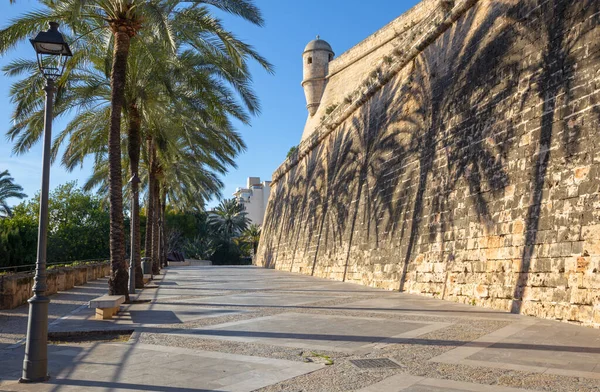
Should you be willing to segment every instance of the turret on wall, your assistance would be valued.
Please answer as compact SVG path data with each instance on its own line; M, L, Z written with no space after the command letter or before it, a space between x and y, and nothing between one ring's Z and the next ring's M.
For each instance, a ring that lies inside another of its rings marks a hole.
M303 54L303 77L302 86L304 90L306 98L307 106L310 116L315 114L319 106L325 89L329 67L329 63L334 57L334 53L331 47L326 41L322 40L317 35L317 39L311 41L305 48Z

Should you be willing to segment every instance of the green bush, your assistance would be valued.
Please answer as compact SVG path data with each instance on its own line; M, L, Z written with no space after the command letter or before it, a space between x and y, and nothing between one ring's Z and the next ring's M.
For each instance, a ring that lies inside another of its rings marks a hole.
M166 225L165 229L169 252L178 251L183 252L186 257L195 259L210 260L216 265L251 265L251 260L248 256L255 252L261 230L256 226L248 226L249 222L244 206L234 199L220 201L222 202L210 212L186 212L166 211Z
M213 265L241 265L242 261L239 248L235 243L231 242L222 242L211 257L210 259Z
M86 192L77 187L75 181L60 186L51 192L49 199L49 216L47 258L47 263L60 263L78 260L89 260L109 257L109 237L110 225L108 208L99 197ZM30 200L22 203L14 208L12 217L0 220L0 263L1 267L35 263L37 250L37 237L39 213L39 196L37 195Z
M20 217L14 217L10 219L0 219L0 267L31 264L35 263L37 250L37 223L30 219L23 219Z

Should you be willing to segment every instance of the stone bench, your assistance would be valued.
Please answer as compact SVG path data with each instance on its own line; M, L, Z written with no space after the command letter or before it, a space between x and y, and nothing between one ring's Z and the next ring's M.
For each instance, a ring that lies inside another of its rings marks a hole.
M101 320L111 319L113 315L119 313L120 305L125 302L125 296L121 295L105 295L89 301L89 308L96 308L96 319L103 319Z

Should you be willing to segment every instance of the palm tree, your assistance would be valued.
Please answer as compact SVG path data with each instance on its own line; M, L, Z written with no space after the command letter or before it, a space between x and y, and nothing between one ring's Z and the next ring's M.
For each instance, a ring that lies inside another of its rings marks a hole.
M255 24L262 25L263 21L258 9L248 0L229 1L225 0L199 0L190 5L186 1L164 0L145 1L141 0L66 0L59 2L44 2L46 9L28 13L17 19L8 27L0 31L0 53L4 53L21 41L34 34L50 21L61 21L66 28L66 35L76 35L80 41L73 45L76 54L59 86L64 86L71 69L87 61L88 50L100 47L112 52L110 71L110 107L108 141L108 178L111 222L110 247L112 273L109 282L109 293L128 296L124 252L123 211L121 151L121 117L125 102L126 75L129 52L133 37L143 40L149 37L158 37L171 46L171 53L177 53L176 39L180 39L196 50L217 44L209 43L203 34L212 20L205 6L198 5L203 3L215 6L227 12L238 15ZM232 45L227 42L232 36L223 34L218 37L224 42L225 50L229 56L241 64L244 57L255 54L251 47L244 45ZM40 134L39 121L27 124L37 128L33 140L37 140ZM22 110L36 110L23 104ZM62 98L60 89L56 100ZM40 89L39 83L33 94ZM263 60L256 54L255 59ZM268 66L265 60L263 65Z
M22 187L14 183L14 179L10 175L8 170L4 170L6 171L0 172L0 218L3 218L12 216L12 211L10 207L6 201L10 198L15 198L22 199L28 196L21 191L24 191Z
M261 233L261 227L256 224L251 224L247 229L242 232L241 239L245 242L252 246L253 253L253 257L255 257L257 252Z
M157 6L156 2L148 2L147 7L142 6L141 1L129 0L111 1L107 0L85 1L68 0L59 2L45 2L48 10L31 12L17 19L7 28L0 32L0 52L4 53L9 48L39 30L42 25L50 21L60 21L74 34L81 33L87 42L104 38L111 42L113 55L110 75L111 87L108 143L110 218L110 249L112 272L109 281L109 294L125 295L128 301L128 292L127 287L128 275L125 267L121 165L121 114L123 106L127 60L131 38L137 35L142 26L141 22L143 17L147 17L154 22L153 13L147 11ZM74 59L75 63L84 59L85 53Z
M241 234L248 226L250 221L245 210L245 206L236 199L225 199L220 202L220 204L211 211L209 217L209 221L215 230L222 235L225 240L230 241L235 237Z

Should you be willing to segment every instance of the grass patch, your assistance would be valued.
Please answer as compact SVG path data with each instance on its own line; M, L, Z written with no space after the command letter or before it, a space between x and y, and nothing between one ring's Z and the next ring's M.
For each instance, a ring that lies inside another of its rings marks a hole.
M334 364L334 362L332 358L327 355L315 352L310 352L310 354L309 354L302 352L300 354L304 359L305 362L321 362L328 366Z
M48 343L57 345L73 343L102 342L128 342L134 330L132 328L127 330L112 330L90 331L64 332L52 332L48 333Z

